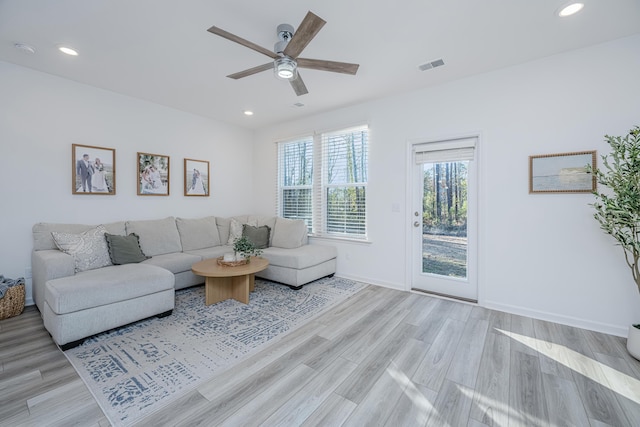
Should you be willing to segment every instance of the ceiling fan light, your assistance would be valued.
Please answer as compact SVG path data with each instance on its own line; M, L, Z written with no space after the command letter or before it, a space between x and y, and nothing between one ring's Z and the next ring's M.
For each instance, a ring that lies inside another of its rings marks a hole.
M295 60L289 57L280 57L275 60L275 65L274 70L277 77L281 79L288 80L294 79L296 76L296 70L297 64Z

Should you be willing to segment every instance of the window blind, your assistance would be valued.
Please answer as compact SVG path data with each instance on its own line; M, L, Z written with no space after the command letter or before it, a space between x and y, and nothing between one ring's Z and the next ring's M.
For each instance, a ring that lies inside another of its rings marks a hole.
M361 238L366 238L367 228L366 199L368 176L368 130L367 126L363 126L321 134L322 190L315 194L314 203L319 216L320 234L338 234L350 237Z
M476 138L465 138L446 141L442 141L431 143L418 144L413 147L415 164L449 162L472 160L474 159Z
M278 177L277 214L287 218L305 219L310 232L319 236L336 236L363 239L367 237L367 218L366 209L368 170L368 153L369 135L367 126L363 126L319 134L297 140L278 143Z
M311 231L313 216L312 208L313 182L313 168L314 146L312 136L300 140L278 143L278 177L277 214L285 218L305 220L307 227Z

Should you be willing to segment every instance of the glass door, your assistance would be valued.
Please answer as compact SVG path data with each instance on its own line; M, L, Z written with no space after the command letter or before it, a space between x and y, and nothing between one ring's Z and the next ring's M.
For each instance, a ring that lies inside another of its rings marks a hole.
M412 226L413 234L412 289L473 301L477 301L476 244L477 240L476 213L476 165L474 160L475 138L418 145L414 147L414 175L413 182L414 194ZM461 148L465 144L470 146Z

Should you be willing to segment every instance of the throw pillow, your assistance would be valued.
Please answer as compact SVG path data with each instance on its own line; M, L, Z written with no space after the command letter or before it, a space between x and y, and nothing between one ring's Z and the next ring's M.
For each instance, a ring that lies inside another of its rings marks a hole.
M138 263L152 257L150 257L145 255L140 247L139 238L134 232L126 236L107 234L105 235L111 260L114 265L119 265L131 263Z
M235 240L242 236L243 228L243 224L239 221L234 218L232 218L230 222L230 228L229 237L227 243L227 245L233 246ZM257 226L257 221L248 221L248 225Z
M265 225L258 227L245 224L243 226L242 236L246 236L254 245L258 249L263 249L269 246L270 227Z
M109 255L107 244L105 240L105 236L106 230L104 226L100 225L95 228L86 231L80 234L63 233L52 231L51 233L57 247L63 252L73 257L74 261L74 269L76 273L78 272L101 268L112 264Z

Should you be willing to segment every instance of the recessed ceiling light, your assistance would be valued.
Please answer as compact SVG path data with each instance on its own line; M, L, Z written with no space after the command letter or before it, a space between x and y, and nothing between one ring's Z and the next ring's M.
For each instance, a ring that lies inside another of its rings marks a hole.
M75 56L79 55L78 54L78 52L74 49L70 47L66 46L58 46L58 49L62 52L68 55Z
M253 111L247 110L245 110L244 113L246 116L252 116L254 114Z
M584 5L583 3L572 3L570 4L565 6L560 9L557 16L564 17L570 16L578 12L583 9Z
M30 54L34 54L36 51L34 47L30 45L23 43L15 43L14 46L17 49L23 52Z

